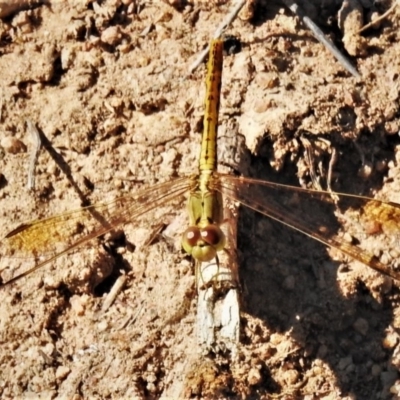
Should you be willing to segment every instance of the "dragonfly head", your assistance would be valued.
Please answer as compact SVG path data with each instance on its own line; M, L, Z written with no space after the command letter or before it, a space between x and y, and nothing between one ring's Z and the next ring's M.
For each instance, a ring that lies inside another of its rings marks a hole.
M225 236L221 229L216 224L210 224L201 229L197 226L191 226L184 232L182 240L182 246L185 251L198 261L205 262L212 260L216 256L217 252L223 249L225 245Z

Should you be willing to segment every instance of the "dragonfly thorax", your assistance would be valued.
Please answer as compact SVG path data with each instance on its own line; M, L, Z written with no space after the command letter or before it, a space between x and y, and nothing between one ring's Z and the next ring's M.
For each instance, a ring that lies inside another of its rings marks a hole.
M199 261L209 261L215 257L218 251L222 250L225 245L225 236L221 229L216 224L208 224L206 227L191 226L184 232L182 240L182 246L185 251Z

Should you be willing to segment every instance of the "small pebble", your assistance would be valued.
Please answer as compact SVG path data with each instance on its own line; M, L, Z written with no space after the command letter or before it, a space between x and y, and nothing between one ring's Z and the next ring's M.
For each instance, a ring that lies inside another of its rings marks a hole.
M116 26L111 26L103 31L101 35L101 41L110 45L114 45L118 44L121 40L122 39L122 35L119 28Z
M363 318L360 317L354 322L353 327L355 330L364 336L366 335L369 329L369 324L367 320Z
M107 330L108 328L108 322L104 320L102 321L98 324L98 328L99 332L102 332Z
M380 17L381 16L378 12L374 11L372 12L370 12L367 16L367 20L374 23L371 26L371 28L375 29L379 29L381 25L381 20L378 20ZM376 20L377 20L379 21L373 22Z
M397 380L394 385L393 384L390 388L390 393L396 395L396 396L400 396L400 380Z
M395 332L389 332L383 340L382 343L383 347L387 349L393 349L398 344L399 340L399 335Z
M289 369L291 370L284 371L283 375L283 379L287 385L292 385L296 383L299 379L299 373L298 371L294 369Z
M358 174L359 177L365 179L369 178L372 172L372 166L366 163L359 169Z
M70 372L70 369L68 367L64 366L59 366L56 371L56 375L55 373L56 379L61 380L65 378Z
M0 143L2 147L3 147L5 151L11 154L15 154L24 153L28 150L26 146L23 142L18 139L10 137L4 137L1 141Z
M260 372L258 368L252 368L249 372L247 379L248 384L251 386L257 385L261 380L261 376Z

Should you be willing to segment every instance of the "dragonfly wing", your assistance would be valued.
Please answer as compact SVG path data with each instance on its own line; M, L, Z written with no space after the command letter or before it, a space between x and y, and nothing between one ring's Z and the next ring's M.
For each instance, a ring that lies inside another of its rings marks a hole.
M134 194L121 197L109 202L99 203L44 219L24 223L8 233L0 243L0 271L11 269L11 277L6 278L5 284L10 283L40 268L44 265L98 237L114 230L131 221L137 221L148 212L157 208L162 207L185 194L189 188L190 178L186 177L163 183L141 190ZM9 264L19 264L18 272Z
M378 232L386 235L387 239L392 240L397 237L400 224L400 205L393 203L376 200L367 197L299 188L260 180L241 177L235 177L221 174L217 189L224 195L256 211L303 233L365 264L374 269L395 279L400 280L400 273L397 269L396 260L391 264L380 258L385 249L366 250L353 243L357 242L362 243L371 235L366 228L368 224L376 224ZM346 213L342 213L339 209L346 209L354 216L356 209L358 216L357 228L351 230L351 236L338 233L346 222ZM339 204L335 199L339 199Z

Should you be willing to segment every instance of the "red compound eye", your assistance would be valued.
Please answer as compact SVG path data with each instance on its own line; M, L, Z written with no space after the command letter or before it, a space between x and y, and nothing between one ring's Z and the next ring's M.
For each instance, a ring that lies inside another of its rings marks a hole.
M195 226L192 226L187 229L184 234L184 241L191 247L196 246L197 244L200 239L201 235L199 228Z
M212 246L216 246L220 244L223 240L224 236L221 230L218 226L214 225L210 225L205 228L201 230L201 237L203 241Z

